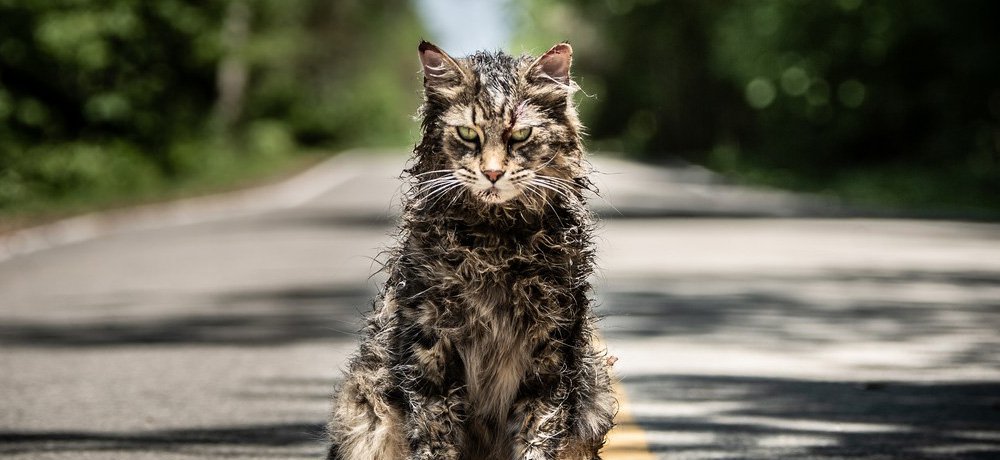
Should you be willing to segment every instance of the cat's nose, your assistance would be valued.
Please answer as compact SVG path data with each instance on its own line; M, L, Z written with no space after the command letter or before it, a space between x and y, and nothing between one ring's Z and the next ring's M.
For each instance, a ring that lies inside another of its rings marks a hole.
M484 170L483 173L492 183L496 183L499 179L505 172L501 170Z

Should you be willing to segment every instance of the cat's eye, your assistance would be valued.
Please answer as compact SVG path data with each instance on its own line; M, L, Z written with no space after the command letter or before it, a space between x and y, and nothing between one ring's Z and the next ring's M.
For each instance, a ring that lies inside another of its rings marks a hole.
M510 140L514 142L523 142L531 135L532 129L531 127L522 128L511 132L510 136Z
M458 126L457 129L460 138L466 141L471 142L476 142L479 138L478 134L476 130L470 127L466 126Z

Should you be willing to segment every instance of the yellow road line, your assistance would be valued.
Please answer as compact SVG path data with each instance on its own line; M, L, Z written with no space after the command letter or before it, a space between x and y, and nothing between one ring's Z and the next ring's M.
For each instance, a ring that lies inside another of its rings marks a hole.
M615 395L619 403L619 409L615 419L616 426L608 433L606 443L601 452L603 460L655 460L654 456L650 450L645 432L635 421L631 413L630 403L620 382L615 382L614 387ZM607 350L607 346L600 334L596 334L595 337L598 347ZM619 358L611 358L610 365Z
M637 425L631 414L630 403L625 394L623 387L619 384L615 384L615 392L619 402L619 410L615 419L616 425L608 434L607 442L602 452L602 458L606 460L655 460L654 455L650 452L645 431Z

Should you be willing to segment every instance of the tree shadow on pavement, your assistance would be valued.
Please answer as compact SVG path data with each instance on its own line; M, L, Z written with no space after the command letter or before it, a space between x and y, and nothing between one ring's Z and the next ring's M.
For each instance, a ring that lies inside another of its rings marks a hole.
M902 382L856 383L767 378L676 375L641 375L626 378L636 420L647 432L647 439L653 452L669 453L665 459L764 459L787 458L830 459L1000 459L1000 383L906 383Z
M610 340L627 339L682 338L731 345L750 345L764 349L805 350L841 344L880 343L925 345L946 344L948 353L940 353L938 365L945 367L960 364L1000 367L1000 294L1000 273L907 271L899 272L831 272L795 276L774 276L691 278L670 278L614 284L598 295L602 331Z
M679 349L677 366L640 363L624 380L636 422L645 429L651 449L670 459L983 459L1000 458L1000 381L987 380L1000 365L1000 273L947 271L846 271L828 270L796 274L762 274L703 277L678 276L652 280L611 280L599 297L603 333L612 345L655 350L650 356L670 361L671 345L697 350L692 356ZM773 363L801 363L810 369L772 369ZM718 363L691 363L690 359L710 357L718 349ZM790 361L767 361L774 357L791 357ZM884 375L884 381L864 380ZM747 362L761 356L761 363ZM726 355L736 349L738 356Z
M198 426L170 429L148 429L124 432L120 431L0 431L0 456L22 454L34 457L49 453L60 458L88 452L105 452L109 457L132 458L141 453L159 458L168 453L181 455L186 458L320 458L326 443L325 424L313 418L310 410L300 414L287 413L296 422L253 424L226 426ZM291 401L329 401L331 392L340 382L339 378L272 377L254 380L246 384L248 390L233 394L234 398L245 403L253 401L269 401L274 403L275 410L281 410Z
M236 457L319 458L321 454L324 425L304 422L228 427L197 428L135 432L76 432L60 431L38 432L0 432L0 454L8 455L50 452L64 454L69 458L72 453L91 452L105 452L121 459L139 452L169 452L214 458Z
M79 323L25 322L0 324L0 344L37 347L125 346L147 344L205 344L261 346L321 340L353 340L363 323L363 316L371 307L374 292L362 286L314 287L287 288L289 289L236 292L184 301L203 303L196 313L150 317L113 317Z

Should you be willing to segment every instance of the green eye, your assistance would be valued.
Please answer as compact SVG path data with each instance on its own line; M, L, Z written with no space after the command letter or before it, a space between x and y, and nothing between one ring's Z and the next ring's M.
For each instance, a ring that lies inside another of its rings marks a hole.
M478 140L479 136L475 129L465 126L458 126L457 129L460 138L466 141L470 142L474 142Z
M523 128L513 131L510 135L510 140L516 142L521 142L527 139L530 135L532 131L532 127Z

